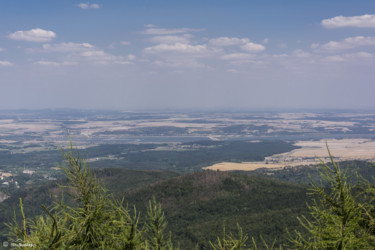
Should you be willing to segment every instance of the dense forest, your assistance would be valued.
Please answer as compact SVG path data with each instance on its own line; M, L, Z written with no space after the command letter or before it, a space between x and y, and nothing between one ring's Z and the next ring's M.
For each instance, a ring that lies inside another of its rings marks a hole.
M103 169L92 172L76 151L71 148L64 153L68 163L64 168L66 178L56 182L51 182L22 191L0 204L2 221L7 221L7 227L2 227L2 240L13 241L17 239L43 247L62 248L73 248L78 247L86 249L98 248L153 249L211 249L230 249L237 245L237 249L258 248L308 248L317 249L341 246L373 246L374 222L372 218L374 190L370 182L356 174L355 165L344 164L342 169L332 160L331 164L322 164L318 169L311 167L305 172L315 171L324 182L320 185L307 185L303 183L307 176L301 178L301 169L286 169L271 178L267 173L254 173L250 175L215 171L200 171L195 173L182 175L166 171L141 171L118 169ZM372 174L371 165L358 162L363 165L366 174ZM9 219L15 210L17 214L12 223ZM345 231L340 231L336 227L345 226ZM294 182L302 182L302 184L286 182L288 178ZM321 232L325 232L331 239L327 239ZM275 176L285 180L276 180Z

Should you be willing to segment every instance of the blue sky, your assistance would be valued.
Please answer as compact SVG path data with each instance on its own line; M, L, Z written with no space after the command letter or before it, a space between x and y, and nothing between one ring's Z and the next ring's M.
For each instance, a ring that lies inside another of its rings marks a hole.
M151 0L124 1L104 0L93 1L5 0L0 2L0 109L37 108L69 108L143 110L223 110L306 109L375 109L375 1L320 1L293 1L195 0L185 1Z

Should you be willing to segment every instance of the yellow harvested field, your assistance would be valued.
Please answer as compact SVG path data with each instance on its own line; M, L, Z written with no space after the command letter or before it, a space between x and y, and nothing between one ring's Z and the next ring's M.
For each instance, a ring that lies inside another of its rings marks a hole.
M293 166L310 165L319 163L318 159L313 161L291 162L269 163L264 162L266 161L260 162L245 162L239 163L227 162L223 162L219 163L206 167L202 168L205 169L213 170L228 171L252 171L261 168L273 169L278 170L276 169L281 169L287 166Z
M203 168L206 169L213 170L228 171L232 171L236 170L245 171L250 171L255 170L261 168L269 168L273 169L282 168L285 166L281 164L267 164L264 162L247 162L239 163L225 162L221 162L223 163L218 163L208 167Z
M326 141L327 141L330 150L336 161L358 160L375 161L375 141L367 139L343 139L339 140L335 139L329 139L331 140L309 141L299 141L293 145L303 147L286 153L273 155L265 158L265 160L261 162L246 162L240 163L224 162L215 164L204 168L205 169L227 171L241 170L244 171L251 171L260 168L279 169L288 166L294 166L315 164L319 163L317 157L321 158L323 161L328 162L329 158L326 147Z
M342 160L375 160L375 141L367 139L343 139L339 140L335 139L330 139L332 140L327 140L327 143L331 152L333 156ZM317 156L323 158L328 157L326 146L326 140L322 140L318 141L298 141L295 145L303 147L300 149L294 150L288 155L294 157L313 157Z

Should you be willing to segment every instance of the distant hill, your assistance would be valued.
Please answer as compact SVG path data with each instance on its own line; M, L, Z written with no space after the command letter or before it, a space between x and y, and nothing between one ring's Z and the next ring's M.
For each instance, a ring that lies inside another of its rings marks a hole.
M316 183L322 182L318 169L321 166L318 164L315 165L304 166L290 167L286 167L280 170L265 169L265 168L247 172L242 171L241 174L254 175L269 176L273 178L283 180L289 182L309 185L312 181ZM358 161L347 161L339 162L338 164L343 171L348 171L347 173L350 178L353 182L357 182L357 175L358 173L364 178L374 185L375 185L375 179L372 177L375 177L375 164L365 161ZM236 171L235 173L240 173ZM330 165L330 163L327 164Z
M146 215L146 208L150 199L154 196L161 204L169 224L167 230L172 232L172 238L175 242L179 242L182 249L191 249L198 245L202 249L207 248L209 240L215 240L217 236L221 236L224 222L228 231L235 231L237 221L241 226L245 233L258 239L261 234L267 241L272 242L275 238L280 243L286 242L286 228L292 230L299 227L296 217L307 212L305 205L308 200L306 195L307 187L302 185L289 183L264 177L243 175L212 171L203 171L181 176L175 173L167 171L139 171L119 169L102 169L95 172L97 176L115 197L124 198L130 209L135 205L142 218ZM6 231L3 222L11 220L15 210L19 213L18 203L19 197L23 199L26 217L30 218L43 212L40 206L42 204L50 205L60 193L59 185L55 182L50 182L39 186L34 186L25 190L21 190L15 195L0 204L0 217L1 227L0 235L5 235Z
M33 185L18 191L9 198L0 203L0 236L7 234L7 229L4 224L4 222L9 222L13 220L15 210L19 215L19 198L22 198L24 206L25 214L29 219L44 212L40 204L51 205L61 193L59 186L66 184L66 180L62 178L62 180L43 183L39 185ZM170 171L141 171L121 169L101 169L94 172L96 175L103 183L115 196L120 197L122 193L128 190L141 187L161 180L178 176L178 174Z
M145 171L131 170L115 168L106 168L95 171L97 178L99 178L108 189L112 193L116 196L120 196L124 194L124 192L149 185L163 180L168 179L179 176L179 174L175 172L158 170L150 171Z
M275 238L279 243L286 242L286 228L292 230L300 226L296 217L307 212L306 207L307 198L306 194L307 190L306 186L288 183L268 178L242 175L211 171L203 171L166 180L133 190L129 191L124 194L125 201L128 202L129 207L135 205L138 211L145 216L147 203L154 196L162 205L163 210L169 223L168 230L172 231L172 237L175 242L180 242L182 249L193 249L197 244L200 248L205 249L209 240L215 240L217 236L221 236L224 222L228 231L235 231L237 221L243 228L245 233L259 239L260 234L271 243Z

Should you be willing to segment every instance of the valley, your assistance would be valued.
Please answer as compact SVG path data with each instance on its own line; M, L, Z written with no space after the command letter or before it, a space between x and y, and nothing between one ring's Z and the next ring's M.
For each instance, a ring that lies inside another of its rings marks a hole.
M301 229L295 216L306 215L307 191L311 180L319 181L319 175L316 170L317 156L327 162L326 141L334 157L353 173L358 170L370 179L375 173L370 162L375 161L375 112L308 112L284 113L266 112L176 113L69 110L42 110L38 111L0 111L0 211L0 238L4 240L7 229L3 223L9 222L18 207L19 198L23 198L26 215L30 218L41 213L40 204L50 205L60 198L61 191L57 184L64 184L66 180L60 168L66 164L61 154L70 141L115 198L125 200L130 207L136 206L142 215L146 214L147 203L153 196L161 203L169 222L168 230L174 231L173 240L191 248L198 244L202 250L208 247L207 243L221 233L223 221L228 222L228 230L236 230L234 225L240 221L246 233L253 236L259 241L261 235L269 242L275 239L280 243L287 243L285 229Z

